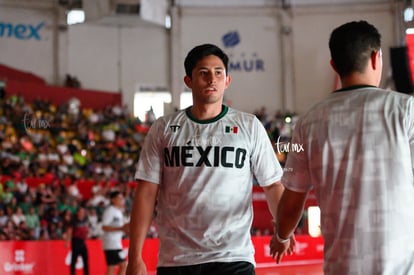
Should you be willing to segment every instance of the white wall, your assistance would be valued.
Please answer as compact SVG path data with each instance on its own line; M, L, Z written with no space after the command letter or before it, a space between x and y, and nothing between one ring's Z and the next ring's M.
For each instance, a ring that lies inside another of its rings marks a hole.
M183 61L188 51L195 46L202 43L213 43L220 47L229 55L230 61L229 73L232 77L232 83L225 93L226 101L232 106L241 110L252 112L263 106L272 112L283 107L282 96L282 81L283 69L281 65L281 38L279 34L280 27L280 19L277 12L270 12L263 9L238 9L232 8L219 11L211 9L183 9L181 21L181 41L182 49L180 59ZM239 43L233 46L226 46L223 40L223 36L232 33L240 39ZM182 65L181 72L184 77L184 70Z
M168 87L169 76L168 71L168 37L164 28L155 25L135 26L122 26L91 24L72 25L69 29L68 62L68 72L79 79L83 87L114 92L123 91L123 101L132 109L133 98L138 86L143 84Z
M56 73L56 56L57 52L54 31L55 14L53 8L41 8L37 9L31 8L16 8L8 6L1 6L0 11L0 63L25 71L33 72L42 77L49 82L55 82Z
M366 20L376 26L382 35L382 40L383 58L384 64L382 84L386 82L387 78L390 74L390 63L389 48L396 45L394 22L394 17L389 5L377 5L373 6L358 5L354 6L325 6L301 8L294 9L292 16L293 59L294 85L295 111L302 113L319 101L325 97L334 90L335 74L329 65L330 57L328 45L329 37L332 30L338 26L349 21L358 20Z
M161 87L169 87L170 76L169 55L169 38L166 31L163 27L155 26L150 27L142 27L125 29L122 36L122 79L121 79L124 103L131 107L130 110L132 110L132 104L135 92L137 91L139 85L147 85Z
M119 87L118 74L119 58L118 54L120 41L119 40L119 28L109 28L105 26L99 26L87 24L77 24L69 27L68 38L68 73L78 78L82 86L86 88L92 88L101 90L118 91Z

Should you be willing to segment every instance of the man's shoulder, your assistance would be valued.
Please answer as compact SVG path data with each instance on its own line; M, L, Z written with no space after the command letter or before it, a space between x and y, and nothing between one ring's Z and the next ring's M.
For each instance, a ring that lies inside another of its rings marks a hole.
M181 110L173 113L167 114L160 117L155 120L150 129L150 133L157 135L162 132L164 131L172 125L178 124L182 124L187 118L186 113L185 115L185 110Z
M112 212L116 211L117 208L113 205L111 205L113 204L109 205L105 208L104 212L109 212L107 213Z
M233 118L235 117L239 117L244 120L245 119L250 120L254 120L257 118L254 114L243 111L229 107L228 106L228 111L226 115Z
M409 94L404 93L392 90L379 89L379 90L375 96L382 97L384 102L391 103L396 106L397 106L403 111L405 110L414 108L414 96Z
M158 118L154 123L155 124L166 124L171 121L174 121L178 119L186 118L186 109L181 109L183 110L179 110L172 113L166 114Z

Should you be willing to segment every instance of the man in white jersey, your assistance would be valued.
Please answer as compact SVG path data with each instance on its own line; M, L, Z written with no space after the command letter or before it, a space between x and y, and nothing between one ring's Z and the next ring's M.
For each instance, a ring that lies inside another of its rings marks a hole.
M252 222L252 185L254 176L263 188L270 208L275 216L276 207L283 189L279 181L282 175L282 170L277 160L267 133L258 119L252 114L244 113L223 105L223 95L232 80L227 73L228 57L221 49L214 45L206 44L195 47L189 52L184 62L186 74L183 81L192 90L193 106L158 119L151 127L140 155L136 176L138 183L131 215L131 228L129 254L128 275L137 275L146 274L146 268L142 258L142 249L146 234L153 218L154 206L157 200L157 218L160 242L157 274L226 275L238 274L247 275L254 274L254 249L251 241L250 230Z
M125 274L126 270L126 253L123 251L122 240L124 234L128 233L129 229L129 223L124 223L124 218L123 211L125 203L125 200L121 192L117 191L112 191L109 196L112 204L106 208L102 217L102 229L104 232L102 239L105 256L107 264L107 268L106 275L113 275L116 267L119 266L119 270L118 274L121 275Z
M277 215L277 230L271 244L271 252L279 263L289 244L289 238L300 218L308 191L313 187L321 210L321 229L324 239L324 272L328 275L348 274L363 275L369 274L398 275L414 274L414 175L414 97L378 88L381 78L382 66L381 37L377 29L366 21L347 23L335 29L330 36L329 45L331 53L331 65L341 78L342 89L336 91L301 117L297 123L291 142L303 144L304 151L300 153L289 153L282 182L286 188L280 202Z

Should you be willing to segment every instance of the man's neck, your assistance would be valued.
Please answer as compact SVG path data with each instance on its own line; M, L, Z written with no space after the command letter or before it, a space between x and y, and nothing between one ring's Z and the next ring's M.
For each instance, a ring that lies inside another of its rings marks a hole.
M341 78L342 89L345 89L349 87L358 86L373 86L377 87L378 85L377 80L372 77L366 74L354 73L350 75L345 77Z
M190 111L193 117L194 117L198 120L207 120L212 119L218 116L222 111L222 104L209 104L207 105L200 106L194 105L191 107Z

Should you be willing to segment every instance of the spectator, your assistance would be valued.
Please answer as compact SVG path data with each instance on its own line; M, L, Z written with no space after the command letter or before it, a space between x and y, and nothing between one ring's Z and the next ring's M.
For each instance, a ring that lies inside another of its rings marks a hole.
M23 198L22 202L18 203L18 208L19 206L22 210L24 214L25 214L29 213L29 209L33 206L31 199L31 196L29 194L25 194L23 197Z
M35 229L30 228L28 229L29 231L28 236L29 240L38 240L39 236L38 238L38 234L37 234Z
M4 208L2 207L0 207L0 228L4 227L9 219L5 213Z
M36 195L35 205L43 204L47 205L51 204L56 203L56 198L49 186L47 186L43 183L41 183L38 187Z
M3 191L0 195L1 195L0 199L0 203L2 203L6 205L10 203L12 200L14 196L12 191L10 187L6 184L7 185L3 186Z
M40 220L42 220L46 212L46 205L43 203L42 203L38 205L37 204L36 211L38 215Z
M14 223L10 218L6 223L2 231L7 241L8 240L16 240L16 227Z
M32 235L30 228L29 228L24 220L22 220L18 226L16 228L16 239L21 240L31 240L32 236L31 233Z
M101 236L102 234L100 222L95 208L92 207L88 209L88 220L90 227L89 234L89 238L95 239Z
M77 212L79 208L79 204L78 200L74 199L71 199L70 202L70 206L69 204L68 210L73 214Z
M102 238L107 268L106 275L113 275L116 267L119 266L119 275L124 275L126 270L127 263L126 262L126 253L123 252L122 239L124 235L129 232L129 223L125 223L123 213L125 201L121 192L117 191L112 191L109 196L111 201L111 205L105 209L102 220L102 229L104 233Z
M58 237L58 239L64 239L64 235L66 228L65 229L63 220L60 220L56 225L56 234Z
M14 211L10 205L6 205L5 211L6 215L8 218L8 219L12 221L12 216L14 213Z
M26 223L28 228L34 230L34 235L36 239L39 237L40 231L40 222L38 214L36 212L34 207L33 206L29 208L29 211L27 215L26 213Z
M49 234L47 228L48 227L41 227L38 240L43 241L50 240Z
M63 197L60 201L59 199L58 206L58 210L61 214L62 213L69 209L71 204L70 201L70 200L69 196L63 196Z
M9 207L11 208L13 212L15 212L18 206L18 204L16 196L13 196L11 200L8 204L8 208Z
M80 207L74 216L70 225L66 233L66 241L65 243L66 247L69 247L69 242L71 243L72 253L71 259L70 270L71 275L75 275L75 267L78 256L81 256L84 264L83 270L85 275L89 275L89 267L88 252L86 242L89 232L89 226L87 216L86 208Z
M103 188L102 188L100 180L97 178L94 184L91 189L92 194L101 193L102 190L103 192Z
M60 240L62 237L62 231L61 233L58 229L58 223L50 223L49 221L48 226L48 231L50 239L51 240Z
M105 206L109 205L109 199L105 196L106 190L107 189L98 188L100 189L96 188L94 189L97 191L93 192L92 198L89 199L88 204L88 205L93 207L95 208L101 203Z
M23 197L27 194L28 190L28 186L26 182L27 181L20 179L22 180L18 180L16 184L16 193L18 194L18 198L22 198Z
M54 207L50 207L47 211L45 218L49 225L54 224L56 225L61 219L61 215L60 217L58 210ZM49 232L50 234L50 229Z
M80 192L78 186L77 188L77 183L76 181L72 181L70 185L67 190L67 194L73 199L77 200L81 200L82 198L82 196Z
M14 213L11 218L13 222L16 226L19 226L21 222L26 222L26 218L22 210L22 208L18 207L17 207Z

